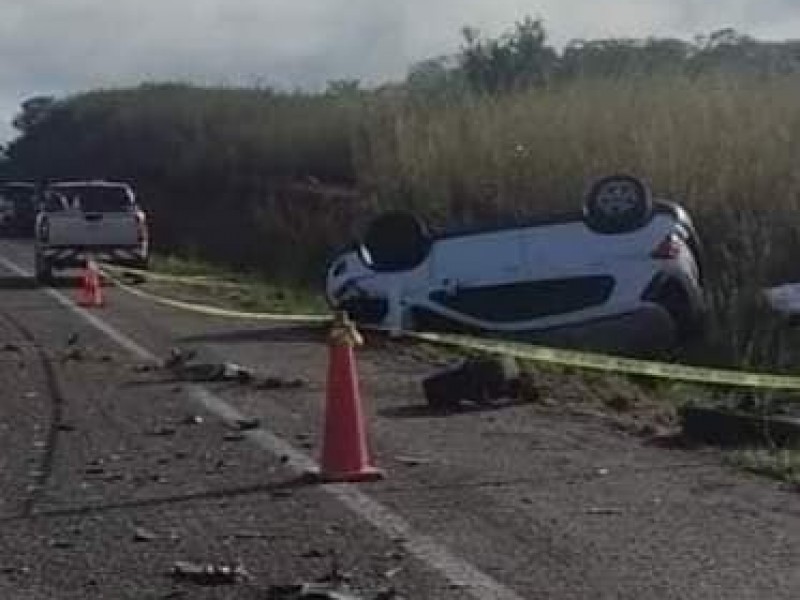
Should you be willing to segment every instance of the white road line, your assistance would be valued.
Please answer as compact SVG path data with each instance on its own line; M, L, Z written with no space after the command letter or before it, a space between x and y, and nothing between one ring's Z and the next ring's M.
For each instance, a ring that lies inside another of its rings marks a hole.
M450 583L477 600L524 600L517 593L465 560L455 555L447 548L430 537L417 533L404 518L352 485L336 484L319 486L352 511L391 539L401 539L410 553L431 567L439 571ZM43 288L44 292L62 306L76 314L132 354L145 361L158 361L157 356L94 314L76 305L65 295L52 288ZM264 429L248 432L248 437L262 448L275 456L288 458L287 466L299 474L318 469L314 460L278 436ZM210 412L225 420L232 421L244 417L235 408L202 386L192 385L186 389L194 401L203 406ZM31 273L4 257L0 256L0 265L22 277L32 277Z

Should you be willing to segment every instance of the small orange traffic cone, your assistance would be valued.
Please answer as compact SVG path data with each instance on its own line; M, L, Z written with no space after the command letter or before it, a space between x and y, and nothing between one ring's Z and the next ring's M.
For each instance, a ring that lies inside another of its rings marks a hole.
M86 260L86 265L81 280L78 296L78 304L83 307L100 307L104 305L104 301L101 280L98 267L94 260L90 258Z
M360 395L353 348L363 343L353 324L347 319L346 313L339 312L335 317L329 340L329 360L323 444L319 478L328 482L351 482L372 481L383 478L382 472L373 466L369 454L366 428Z

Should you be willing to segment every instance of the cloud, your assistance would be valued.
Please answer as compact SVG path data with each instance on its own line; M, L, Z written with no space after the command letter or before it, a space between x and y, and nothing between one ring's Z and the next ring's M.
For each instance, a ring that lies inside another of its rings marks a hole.
M544 17L554 42L561 45L570 39L621 36L673 35L687 37L729 25L765 37L787 37L800 27L793 0L619 0L603 2L587 0L291 0L1 0L0 11L0 120L9 121L22 98L41 93L64 94L91 88L135 84L145 80L186 80L214 84L278 84L285 87L320 87L329 79L356 78L371 82L401 77L412 62L456 50L460 43L460 28L465 25L476 26L489 35L497 35L527 14ZM0 125L0 140L10 133Z

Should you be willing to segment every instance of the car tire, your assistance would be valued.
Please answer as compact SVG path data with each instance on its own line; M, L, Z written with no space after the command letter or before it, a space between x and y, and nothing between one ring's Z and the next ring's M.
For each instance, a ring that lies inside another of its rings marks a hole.
M43 284L50 284L53 280L53 266L48 260L41 255L37 253L35 257L35 278L38 283Z
M584 219L588 227L597 233L616 234L631 232L644 226L652 217L654 210L654 204L649 186L639 178L622 173L601 178L593 183L586 194L584 205Z
M399 271L412 269L420 264L427 257L431 244L431 239L427 228L423 221L411 213L397 211L387 213L376 218L368 227L360 243L362 257L372 269L379 271Z

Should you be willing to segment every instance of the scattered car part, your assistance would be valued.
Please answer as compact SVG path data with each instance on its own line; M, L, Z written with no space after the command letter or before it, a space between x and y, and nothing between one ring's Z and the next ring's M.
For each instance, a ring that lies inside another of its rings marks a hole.
M184 381L199 382L214 382L233 381L241 383L247 383L253 380L253 375L250 370L237 364L225 362L226 363L198 363L180 364L175 366L171 369L177 377Z
M257 429L261 426L261 419L254 417L249 418L241 418L237 419L230 424L240 431L247 431Z
M304 387L307 383L303 380L298 378L296 379L285 379L280 377L268 376L256 384L256 388L265 390L286 389L296 389Z
M137 542L150 542L158 539L158 535L151 531L141 527L137 527L134 532L133 540Z
M517 396L519 390L520 374L519 367L514 359L505 358L467 358L454 368L446 369L424 379L422 384L427 403L434 409L456 409L462 400L478 404L486 404L492 401L506 397L513 398Z
M327 584L313 583L303 583L305 584L282 586L273 586L269 589L267 598L270 600L360 600L357 596L341 591Z
M164 369L171 369L183 364L195 358L197 354L195 350L186 350L179 348L172 348L168 357L163 364Z
M173 578L186 581L205 586L232 585L247 579L249 576L246 570L240 565L228 566L230 565L202 565L185 561L177 561L169 571Z

